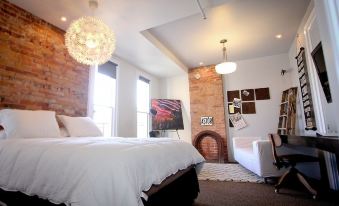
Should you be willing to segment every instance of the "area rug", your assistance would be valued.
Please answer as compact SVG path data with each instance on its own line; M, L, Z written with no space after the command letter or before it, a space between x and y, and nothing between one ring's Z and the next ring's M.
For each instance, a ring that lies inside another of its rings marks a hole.
M198 175L198 179L201 180L223 181L245 182L260 183L264 183L264 179L258 176L254 173L241 166L240 164L225 164L209 163L205 163L202 168L200 174Z

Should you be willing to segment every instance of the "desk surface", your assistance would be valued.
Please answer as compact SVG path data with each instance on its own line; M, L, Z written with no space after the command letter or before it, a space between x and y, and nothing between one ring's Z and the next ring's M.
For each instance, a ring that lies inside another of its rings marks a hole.
M333 136L306 136L286 135L281 135L282 141L283 143L293 145L299 146L303 146L315 148L333 153L334 153L339 156L339 137Z
M337 163L337 171L339 171L339 137L329 136L303 136L285 135L281 135L281 138L283 143L288 145L309 147L318 149L318 153L320 168L322 183L325 187L325 188L329 188L330 182L335 182L334 179L336 179L334 176L328 177L328 169L326 163L326 162L323 151L325 151L333 153L336 155ZM335 167L335 165L334 164L331 168Z

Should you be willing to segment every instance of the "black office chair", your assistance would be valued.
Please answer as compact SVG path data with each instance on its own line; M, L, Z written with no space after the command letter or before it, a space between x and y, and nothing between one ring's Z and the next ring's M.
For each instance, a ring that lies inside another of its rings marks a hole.
M269 134L270 139L272 144L272 148L274 159L274 163L273 163L279 170L283 167L287 168L290 167L290 169L279 178L278 184L275 185L275 192L279 194L279 189L293 176L297 177L297 178L305 187L312 195L313 199L316 199L318 194L316 190L308 183L306 176L299 171L295 167L297 163L310 162L317 162L319 161L317 157L310 156L308 155L298 154L278 155L276 149L277 148L282 146L283 144L281 138L278 134Z
M149 136L152 137L160 137L160 131L155 131L153 130L149 132Z

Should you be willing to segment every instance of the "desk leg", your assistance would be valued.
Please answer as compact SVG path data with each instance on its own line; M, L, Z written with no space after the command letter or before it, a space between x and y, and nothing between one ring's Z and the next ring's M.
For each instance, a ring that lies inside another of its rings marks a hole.
M318 154L320 170L321 174L321 182L323 187L325 188L329 188L329 180L327 171L326 162L325 158L324 151L320 150L318 150Z

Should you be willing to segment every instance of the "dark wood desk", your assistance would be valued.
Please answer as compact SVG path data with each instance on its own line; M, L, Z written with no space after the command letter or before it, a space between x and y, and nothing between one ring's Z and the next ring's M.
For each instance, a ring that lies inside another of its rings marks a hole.
M331 152L329 153L334 153L336 156L337 168L339 172L339 137L327 136L301 136L285 135L281 135L282 142L287 146L291 145L292 146L300 146L313 148L317 149L320 162L320 168L322 179L323 184L327 187L329 187L329 181L327 173L326 163L325 162L324 151Z

